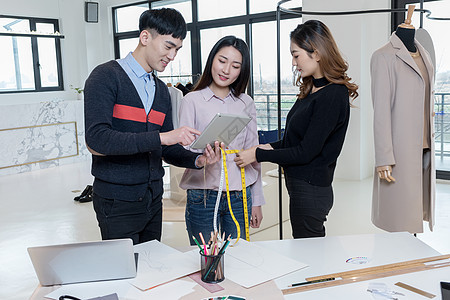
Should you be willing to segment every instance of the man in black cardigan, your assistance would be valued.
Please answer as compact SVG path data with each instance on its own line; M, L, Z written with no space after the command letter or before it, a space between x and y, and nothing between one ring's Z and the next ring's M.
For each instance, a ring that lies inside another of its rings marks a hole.
M153 71L162 72L170 61L174 59L186 35L186 24L180 13L175 9L146 10L141 16L139 22L140 37L138 47L124 59L110 61L95 67L85 84L85 109L86 143L92 154L92 173L95 178L93 186L93 204L103 239L131 238L135 244L155 239L161 240L162 214L163 174L162 159L169 163L185 168L201 168L207 163L214 163L220 158L219 147L215 151L208 145L203 156L186 150L181 146L190 144L200 132L188 127L173 130L170 97L166 85L154 75Z

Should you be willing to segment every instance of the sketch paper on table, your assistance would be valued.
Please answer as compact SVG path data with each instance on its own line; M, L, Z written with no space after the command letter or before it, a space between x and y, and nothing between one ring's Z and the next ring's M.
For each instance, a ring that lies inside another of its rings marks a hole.
M146 290L165 283L196 272L200 270L199 261L187 253L182 253L155 240L140 244L134 246L135 252L139 253L137 275L135 279L131 280L131 283L138 288L142 290Z
M279 277L298 270L307 267L307 264L292 259L277 253L241 239L235 246L226 248L225 259L225 278L226 278L235 282L246 288L249 288L254 286Z

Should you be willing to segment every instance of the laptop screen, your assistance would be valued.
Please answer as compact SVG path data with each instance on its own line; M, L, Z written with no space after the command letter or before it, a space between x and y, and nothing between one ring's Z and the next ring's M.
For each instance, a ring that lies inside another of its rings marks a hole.
M131 239L118 239L114 240L109 240L68 244L33 247L28 248L28 252L41 285L45 286L49 285L75 283L132 278L136 276L136 262Z

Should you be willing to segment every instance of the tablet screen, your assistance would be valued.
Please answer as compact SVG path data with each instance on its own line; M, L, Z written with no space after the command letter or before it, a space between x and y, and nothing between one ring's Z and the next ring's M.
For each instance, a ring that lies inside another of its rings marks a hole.
M190 146L193 149L204 149L208 143L213 146L215 141L223 142L227 147L246 126L250 121L251 117L247 116L219 113L217 113L202 133Z

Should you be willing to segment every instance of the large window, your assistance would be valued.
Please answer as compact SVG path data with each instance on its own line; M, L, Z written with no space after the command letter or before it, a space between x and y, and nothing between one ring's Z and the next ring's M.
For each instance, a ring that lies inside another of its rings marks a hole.
M258 13L275 11L276 10L277 4L280 0L249 0L250 13L253 14ZM300 1L291 1L286 3L285 3L281 6L284 8L296 8L302 5Z
M139 33L137 21L141 12L150 7L155 8L165 7L174 8L181 12L187 23L188 34L183 43L183 47L179 52L174 61L169 64L165 71L158 74L159 78L168 83L177 84L195 83L203 69L212 46L222 37L228 35L234 35L245 40L250 47L253 68L247 93L254 98L257 108L258 124L259 130L272 130L277 129L277 95L276 68L277 64L276 41L276 9L278 0L164 0L151 1L113 8L116 58L124 57L137 46ZM293 86L289 37L289 33L302 21L297 15L281 13L281 36L282 112L282 125L288 111L295 101L298 87ZM301 1L293 1L282 6L286 9L301 6ZM133 25L124 30L120 30L119 24L128 22Z
M226 0L228 1L220 0L197 0L198 4L198 20L200 21L220 19L230 17L238 16L246 14L246 1L238 0Z
M115 54L115 58L124 58L129 52L134 50L138 44L139 28L139 17L143 11L150 9L147 2L140 2L135 4L117 7L113 8L113 23Z
M59 90L63 90L63 83L61 61L60 39L58 21L53 19L43 19L0 15L0 58L0 64L2 68L0 75L0 93L23 92L32 92Z
M278 128L277 119L278 121L277 81L276 83L277 70L276 23L275 21L253 24L252 29L253 61L253 96L257 107L258 115L258 123L259 127L265 130L273 130ZM280 34L281 70L282 105L281 110L282 125L285 121L288 112L296 100L299 88L293 84L292 66L291 62L289 33L298 25L299 19L281 20Z
M124 58L127 54L135 49L139 41L139 18L142 13L149 8L148 2L141 2L129 5L117 7L113 8L115 45L115 54L116 58ZM188 82L192 82L197 78L192 76L191 41L191 35L189 30L183 44L183 48L178 53L174 60L168 66L165 71L157 74L163 81L175 84L178 82L185 84ZM164 7L176 9L181 12L188 24L192 21L192 17L191 2L184 0L166 0L164 1L156 1L152 2L150 7L155 9Z
M148 9L148 3L140 3L132 5L123 7L119 7L115 9L115 32L122 33L131 31L135 31L139 29L139 17L141 13Z
M154 9L162 8L163 7L168 8L172 8L177 10L182 14L184 18L186 23L192 23L193 18L192 15L192 5L190 0L165 0L163 1L152 1L151 7Z
M192 54L191 47L192 43L191 32L189 29L187 35L183 42L183 46L173 61L167 67L164 72L160 72L159 76L164 82L176 85L180 83L184 85L195 82L200 77L194 75L192 65ZM187 24L191 25L193 19L192 8L192 4L190 0L165 0L163 1L151 1L151 8L156 9L164 7L167 8L172 8L178 10L183 16Z
M202 70L203 70L206 64L207 59L209 54L215 43L223 37L230 35L233 35L246 41L245 32L245 26L241 24L240 25L217 27L212 28L204 29L200 31L201 46Z

